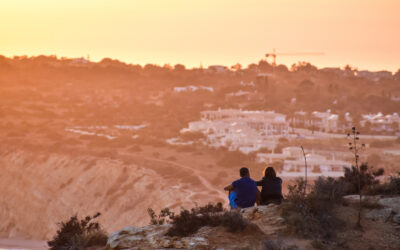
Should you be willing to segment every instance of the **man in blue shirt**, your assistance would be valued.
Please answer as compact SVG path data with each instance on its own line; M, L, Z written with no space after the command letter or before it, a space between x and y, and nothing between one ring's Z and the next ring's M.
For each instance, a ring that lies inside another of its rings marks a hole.
M244 167L240 169L240 174L241 178L235 181L230 185L224 188L224 190L230 191L229 197L230 203L231 208L245 208L254 206L257 196L258 190L255 181L250 178L250 174L248 168Z

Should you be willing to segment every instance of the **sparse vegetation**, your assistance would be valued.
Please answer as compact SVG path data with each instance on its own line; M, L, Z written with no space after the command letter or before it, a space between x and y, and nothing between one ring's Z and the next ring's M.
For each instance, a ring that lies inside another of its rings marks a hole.
M359 189L358 185L360 185L361 192L366 190L373 190L379 183L376 177L383 175L384 171L382 168L375 170L366 163L362 163L358 170L354 165L350 168L345 168L344 176L340 179L345 183L346 187L346 194L359 194ZM360 180L360 184L358 183Z
M168 230L167 235L172 236L186 237L195 233L202 227L207 226L213 227L220 226L225 227L230 232L238 232L243 230L251 224L244 220L241 214L237 212L224 210L221 203L214 204L210 204L200 207L191 208L191 210L183 209L176 215L167 208L162 210L158 216L152 209L148 208L148 213L151 219L151 224L157 225L163 224L166 222L172 223L172 227Z
M76 215L71 217L68 221L59 223L59 228L56 234L53 239L47 242L50 250L84 250L90 247L95 247L93 246L101 247L106 245L108 237L105 231L103 230L98 222L94 221L94 220L101 215L98 213L93 216L87 216L83 219L79 220Z
M287 197L287 201L282 204L282 215L286 220L289 232L305 237L317 239L330 240L334 239L338 230L343 226L343 222L334 215L333 209L340 201L340 195L342 188L341 183L331 179L320 178L317 182L317 185L312 186L309 195L304 195L305 180L300 179L293 185L289 185L289 193ZM325 192L332 188L334 189L326 194Z
M392 176L389 181L381 184L380 183L376 185L368 187L365 191L366 194L373 195L400 195L400 174L399 172L398 176Z
M169 208L163 208L157 216L155 212L152 208L148 208L147 210L148 214L150 217L150 221L151 225L162 225L169 222L169 218L174 217L174 213L169 210Z

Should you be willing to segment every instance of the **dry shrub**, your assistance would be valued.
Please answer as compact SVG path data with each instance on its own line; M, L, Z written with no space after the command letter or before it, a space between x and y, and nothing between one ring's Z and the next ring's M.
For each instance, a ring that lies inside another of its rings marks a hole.
M79 220L76 215L71 217L67 222L63 222L59 223L60 228L58 229L56 234L53 239L47 242L50 250L84 250L90 247L97 246L101 247L106 245L108 237L105 231L101 227L98 222L93 221L101 214L99 212L93 216L88 216L83 219Z
M388 182L369 187L365 190L365 193L369 195L400 195L400 172L399 175L396 177L390 177L390 179Z
M312 195L315 199L319 199L324 200L336 202L336 203L341 201L343 196L344 195L346 190L347 184L337 179L330 177L326 178L322 177L319 177L315 182L310 195Z
M363 163L359 168L359 170L353 166L350 168L345 168L344 177L340 178L347 186L346 194L359 194L358 186L360 179L360 184L361 190L370 189L379 184L379 180L376 179L376 177L383 175L384 171L382 168L375 170L367 164Z
M213 227L220 226L225 227L230 232L238 232L243 230L251 224L244 220L242 216L239 212L231 211L227 211L223 209L222 203L218 203L215 205L210 203L210 204L200 207L195 207L190 210L182 209L179 214L175 215L168 210L163 209L158 217L153 210L149 209L148 212L151 218L151 224L161 224L167 221L171 223L172 227L168 230L167 235L172 236L186 237L195 233L202 227L207 226Z
M338 230L345 224L335 216L333 212L333 209L340 200L341 195L344 189L341 182L330 179L321 178L316 181L316 185L311 187L311 191L308 195L304 195L304 189L305 183L303 179L298 179L294 185L289 185L289 193L287 197L287 202L285 202L281 205L282 216L286 219L289 232L305 237L327 239L325 240L334 239Z
M174 216L174 213L169 210L169 208L163 208L157 216L155 212L152 208L148 208L147 211L148 214L150 218L150 221L151 225L164 225L162 224L167 223L170 221L169 218Z

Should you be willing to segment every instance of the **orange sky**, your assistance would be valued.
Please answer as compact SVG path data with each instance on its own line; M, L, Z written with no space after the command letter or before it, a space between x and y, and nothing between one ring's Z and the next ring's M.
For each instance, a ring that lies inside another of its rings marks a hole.
M97 61L104 57L109 57L132 63L147 64L182 63L188 66L199 66L200 62L205 66L213 64L233 65L238 62L244 65L257 61L274 48L279 52L325 52L325 56L301 57L278 57L277 62L289 65L300 60L309 61L318 66L342 66L350 64L362 69L378 70L385 69L396 71L400 68L400 0L263 0L140 0L66 0L0 0L0 53L7 56L24 55L55 54L59 56L76 57L90 55L91 60Z

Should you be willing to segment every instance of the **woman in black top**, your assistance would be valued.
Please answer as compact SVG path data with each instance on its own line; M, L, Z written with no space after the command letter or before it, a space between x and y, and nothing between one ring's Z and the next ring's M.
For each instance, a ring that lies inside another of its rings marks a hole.
M283 198L282 193L282 179L278 177L276 177L276 173L273 167L268 167L265 171L265 172L264 176L262 180L256 182L257 186L262 186L261 195L261 200L260 205L267 205L271 203L278 204L280 204Z

